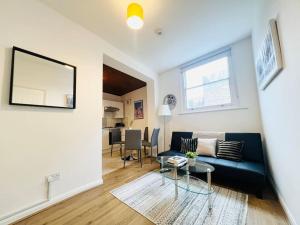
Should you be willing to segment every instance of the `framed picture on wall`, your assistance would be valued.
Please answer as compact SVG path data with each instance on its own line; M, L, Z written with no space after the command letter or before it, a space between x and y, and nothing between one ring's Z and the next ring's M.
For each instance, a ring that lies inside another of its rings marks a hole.
M138 101L134 101L134 118L135 120L140 119L144 119L143 104L143 100L136 100Z
M267 87L276 76L282 71L283 67L282 55L281 52L278 31L277 24L276 20L272 19L269 23L268 29L261 48L258 53L258 55L256 58L256 69L258 77L259 86L263 91Z

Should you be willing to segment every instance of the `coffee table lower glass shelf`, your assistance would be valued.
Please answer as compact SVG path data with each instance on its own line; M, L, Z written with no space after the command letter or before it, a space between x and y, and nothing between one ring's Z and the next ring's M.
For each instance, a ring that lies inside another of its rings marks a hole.
M162 185L164 185L166 179L174 181L175 199L179 198L178 197L178 188L180 188L193 193L197 194L206 195L208 199L208 207L210 211L212 208L211 195L214 191L211 185L211 174L214 170L214 167L208 164L199 161L195 162L195 164L191 166L187 163L183 165L177 166L173 164L168 163L167 160L172 156L162 156L157 158L157 161L161 164L161 168L159 171L162 176ZM191 172L202 173L207 173L207 182L204 181L196 177L190 175Z

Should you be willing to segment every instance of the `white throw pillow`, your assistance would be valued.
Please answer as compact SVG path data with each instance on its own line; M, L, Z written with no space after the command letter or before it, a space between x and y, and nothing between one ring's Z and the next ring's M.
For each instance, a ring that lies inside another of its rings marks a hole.
M217 138L210 138L208 139L198 138L198 143L197 147L196 152L198 155L203 155L207 156L216 157L216 150Z

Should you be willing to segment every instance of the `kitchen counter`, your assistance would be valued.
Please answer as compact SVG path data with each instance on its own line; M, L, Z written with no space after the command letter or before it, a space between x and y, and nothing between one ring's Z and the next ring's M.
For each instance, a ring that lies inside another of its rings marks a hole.
M114 127L102 127L102 129L112 129Z
M107 130L111 129L115 129L118 128L122 130L123 129L129 129L125 127L104 127L101 129L109 129Z

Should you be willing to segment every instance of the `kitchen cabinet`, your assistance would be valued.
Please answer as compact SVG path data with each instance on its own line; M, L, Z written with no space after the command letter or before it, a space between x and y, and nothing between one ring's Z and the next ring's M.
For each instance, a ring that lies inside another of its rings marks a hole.
M124 104L121 102L105 100L103 100L103 113L104 117L113 118L124 118ZM119 109L118 111L114 112L104 112L105 107L114 107Z
M104 150L106 149L110 149L109 140L109 129L102 129L102 145Z

